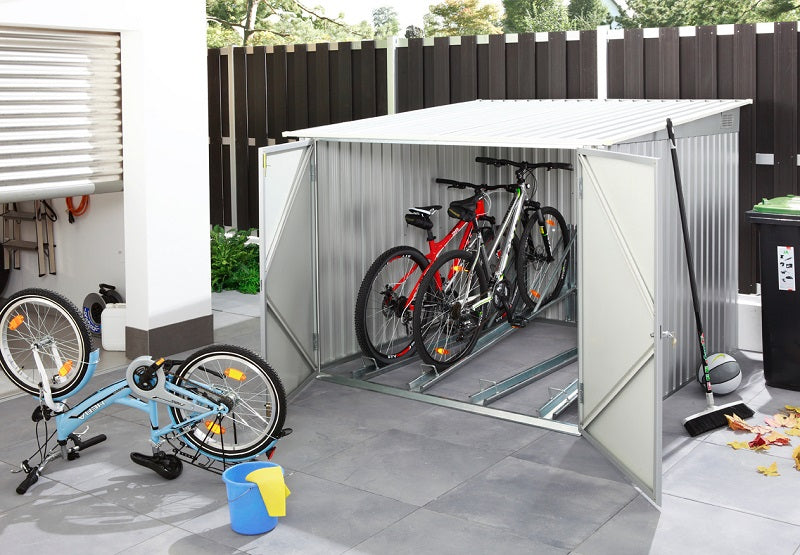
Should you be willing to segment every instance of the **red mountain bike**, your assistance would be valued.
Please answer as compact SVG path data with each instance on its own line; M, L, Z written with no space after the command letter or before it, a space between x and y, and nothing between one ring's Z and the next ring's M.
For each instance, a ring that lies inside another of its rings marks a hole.
M362 352L379 366L385 365L413 352L414 348L412 325L413 300L425 270L454 239L460 235L458 249L468 248L477 226L487 239L494 233L494 218L486 214L486 200L481 191L483 186L438 177L435 182L459 189L472 188L476 193L469 198L452 202L447 212L458 210L463 204L475 206L475 219L471 221L458 220L445 237L438 241L432 231L434 225L431 216L441 209L441 205L411 207L405 217L406 223L427 232L428 253L424 254L417 248L406 245L393 247L379 255L366 272L358 292L354 317L356 336Z

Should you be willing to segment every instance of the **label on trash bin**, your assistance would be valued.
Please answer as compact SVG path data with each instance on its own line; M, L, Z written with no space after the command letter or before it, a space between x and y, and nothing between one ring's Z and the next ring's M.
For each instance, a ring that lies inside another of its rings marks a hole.
M790 291L795 291L794 251L792 246L777 246L778 272L778 280L779 290Z

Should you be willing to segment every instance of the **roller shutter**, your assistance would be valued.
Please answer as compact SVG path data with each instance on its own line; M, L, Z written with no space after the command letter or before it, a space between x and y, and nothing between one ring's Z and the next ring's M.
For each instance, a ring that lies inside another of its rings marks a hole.
M10 28L0 26L0 203L122 191L122 143L120 65L120 41L119 34Z

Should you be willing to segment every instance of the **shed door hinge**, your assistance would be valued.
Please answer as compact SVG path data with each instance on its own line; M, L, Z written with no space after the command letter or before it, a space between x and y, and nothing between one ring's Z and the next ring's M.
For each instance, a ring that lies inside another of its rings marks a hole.
M319 351L319 334L315 332L313 333L312 334L312 345L313 351Z

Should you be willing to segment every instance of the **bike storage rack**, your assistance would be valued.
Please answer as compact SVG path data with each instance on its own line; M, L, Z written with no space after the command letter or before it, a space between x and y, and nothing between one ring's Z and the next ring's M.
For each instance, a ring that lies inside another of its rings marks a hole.
M406 357L386 366L378 366L373 359L361 356L362 365L350 372L350 378L330 373L323 373L318 377L326 381L381 391L398 388L393 386L372 382L374 378L417 364L423 369L420 375L407 383L407 392L400 395L421 400L433 400L435 404L450 405L449 400L425 393L431 388L464 367L514 332L519 330L503 321L483 333L470 354L447 368L440 371L431 365L421 364L418 356ZM577 361L579 352L575 346L508 377L498 381L479 379L480 390L468 396L468 405L475 407L488 407L491 403L519 390ZM578 398L578 380L574 380L563 388L549 388L549 400L536 411L540 418L552 421ZM577 291L575 284L575 267L574 262L570 266L567 280L561 294L546 305L539 304L525 316L526 322L531 322L547 310L563 302L572 302ZM568 253L575 262L577 230L570 224L570 240L558 263L561 264ZM574 322L574 307L570 306L567 310L570 319Z

